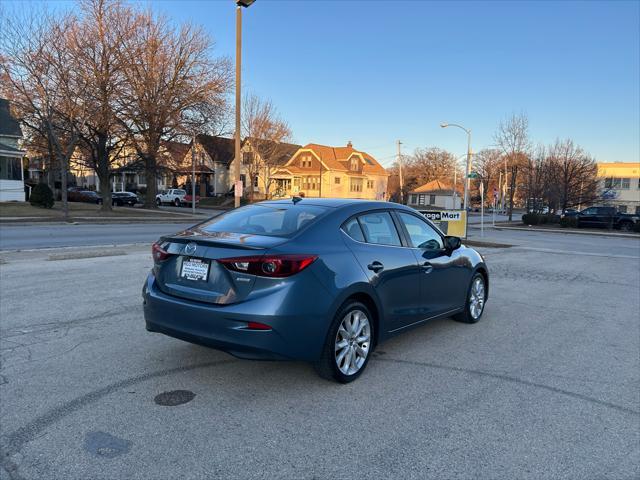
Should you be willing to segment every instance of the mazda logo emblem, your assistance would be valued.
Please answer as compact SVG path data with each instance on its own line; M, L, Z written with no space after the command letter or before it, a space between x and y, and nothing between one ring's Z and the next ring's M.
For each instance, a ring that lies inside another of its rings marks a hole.
M197 244L194 242L190 242L185 246L184 251L184 253L188 255L191 255L195 253L197 248Z

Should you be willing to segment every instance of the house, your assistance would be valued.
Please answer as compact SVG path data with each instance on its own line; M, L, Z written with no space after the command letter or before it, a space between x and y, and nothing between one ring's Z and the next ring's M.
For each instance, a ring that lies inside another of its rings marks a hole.
M197 194L201 196L215 196L227 194L231 188L233 173L231 169L231 165L235 155L235 140L230 138L200 134L196 136L195 147L191 142L180 164L175 169L177 176L178 185L190 184L194 161L195 162Z
M25 152L21 150L19 144L22 139L22 133L19 123L11 114L8 100L4 99L0 99L0 201L26 201L25 192L23 159Z
M255 198L265 198L271 195L275 189L275 180L273 176L277 169L285 165L302 146L300 145L250 137L246 137L242 145L242 158L241 175L245 191ZM232 162L231 171L233 172L234 163Z
M424 209L428 208L437 210L448 209L456 210L461 208L461 196L460 192L455 192L455 197L452 187L439 180L433 180L409 192L407 205L417 209Z
M384 168L368 153L354 149L350 141L345 147L334 147L310 143L302 147L281 167L274 171L273 176L275 183L273 191L275 197L284 197L303 194L308 197L329 197L352 198L383 200L387 199L387 183L389 175Z
M624 213L631 213L640 214L640 163L624 162L615 162L611 163L597 163L597 172L598 184L602 199L609 205L616 206L618 210Z

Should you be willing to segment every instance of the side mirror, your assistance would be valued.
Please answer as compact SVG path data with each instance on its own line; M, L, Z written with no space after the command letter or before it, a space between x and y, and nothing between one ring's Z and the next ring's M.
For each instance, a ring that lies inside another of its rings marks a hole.
M448 252L452 252L457 249L460 248L461 244L461 240L459 237L451 236L446 236L445 239L445 248Z

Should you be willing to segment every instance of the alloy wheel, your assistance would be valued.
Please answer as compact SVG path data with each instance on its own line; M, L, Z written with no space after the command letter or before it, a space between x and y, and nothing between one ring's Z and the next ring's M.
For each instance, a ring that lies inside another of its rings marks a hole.
M472 318L476 320L481 316L483 309L485 301L485 288L484 281L482 276L477 276L474 280L470 290L469 301L469 312Z
M338 368L343 375L352 375L358 372L362 368L366 361L370 349L371 327L368 319L366 315L363 311L355 309L348 312L343 318L337 332L335 342L335 361Z

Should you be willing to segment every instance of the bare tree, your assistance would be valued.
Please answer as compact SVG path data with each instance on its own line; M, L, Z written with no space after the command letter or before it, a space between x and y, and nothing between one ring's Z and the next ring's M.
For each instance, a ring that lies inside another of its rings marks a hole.
M69 14L56 18L41 12L36 16L25 18L4 19L0 29L0 48L2 60L0 67L4 81L0 87L0 95L5 96L11 101L13 109L27 130L30 141L41 148L45 145L51 162L55 164L61 176L61 194L64 216L68 219L67 182L69 161L75 150L88 113L82 97L87 85L69 71L70 54L67 44L69 34L77 20Z
M270 100L262 100L254 94L246 96L243 102L243 133L250 145L252 151L243 162L251 187L250 194L253 201L253 186L261 178L265 192L265 197L269 198L270 187L274 181L272 177L273 171L278 167L287 151L286 143L291 140L291 131L287 123L280 118L276 109Z
M549 183L552 179L550 173L550 163L547 150L544 145L539 145L527 159L522 166L522 174L525 193L526 191L526 204L527 212L532 211L539 213L545 204L550 204L549 191Z
M146 207L155 208L155 197L157 189L157 163L162 139L170 140L177 135L189 134L185 130L185 117L201 117L206 120L212 109L217 111L224 102L224 96L231 83L229 62L224 59L213 59L208 55L213 43L202 29L186 23L177 29L164 17L154 15L151 11L135 12L135 22L132 35L123 38L123 72L127 87L120 99L120 122L127 131L129 140L144 163L147 184Z
M597 165L594 159L570 139L557 140L550 150L550 174L553 180L552 187L555 200L560 208L564 209L577 206L581 204L593 202L598 197L597 180Z
M523 113L513 115L500 123L494 138L497 147L501 150L505 164L504 169L505 178L507 176L509 181L508 196L509 201L508 208L508 217L510 222L512 219L513 208L518 178L518 171L527 160L530 146L528 127L528 117Z
M81 0L80 5L80 19L75 23L68 36L68 47L70 51L70 60L68 68L81 81L88 85L82 98L90 113L81 134L82 144L76 159L83 166L93 169L98 176L103 210L111 210L111 190L110 179L125 147L126 133L118 120L119 101L125 91L124 63L127 53L123 51L126 39L130 37L135 26L133 11L118 0Z
M485 201L490 198L490 193L492 188L499 188L498 182L500 170L502 162L502 155L499 149L483 149L474 156L474 162L475 170L480 174L480 181L483 185L485 194ZM480 195L476 192L476 196Z

